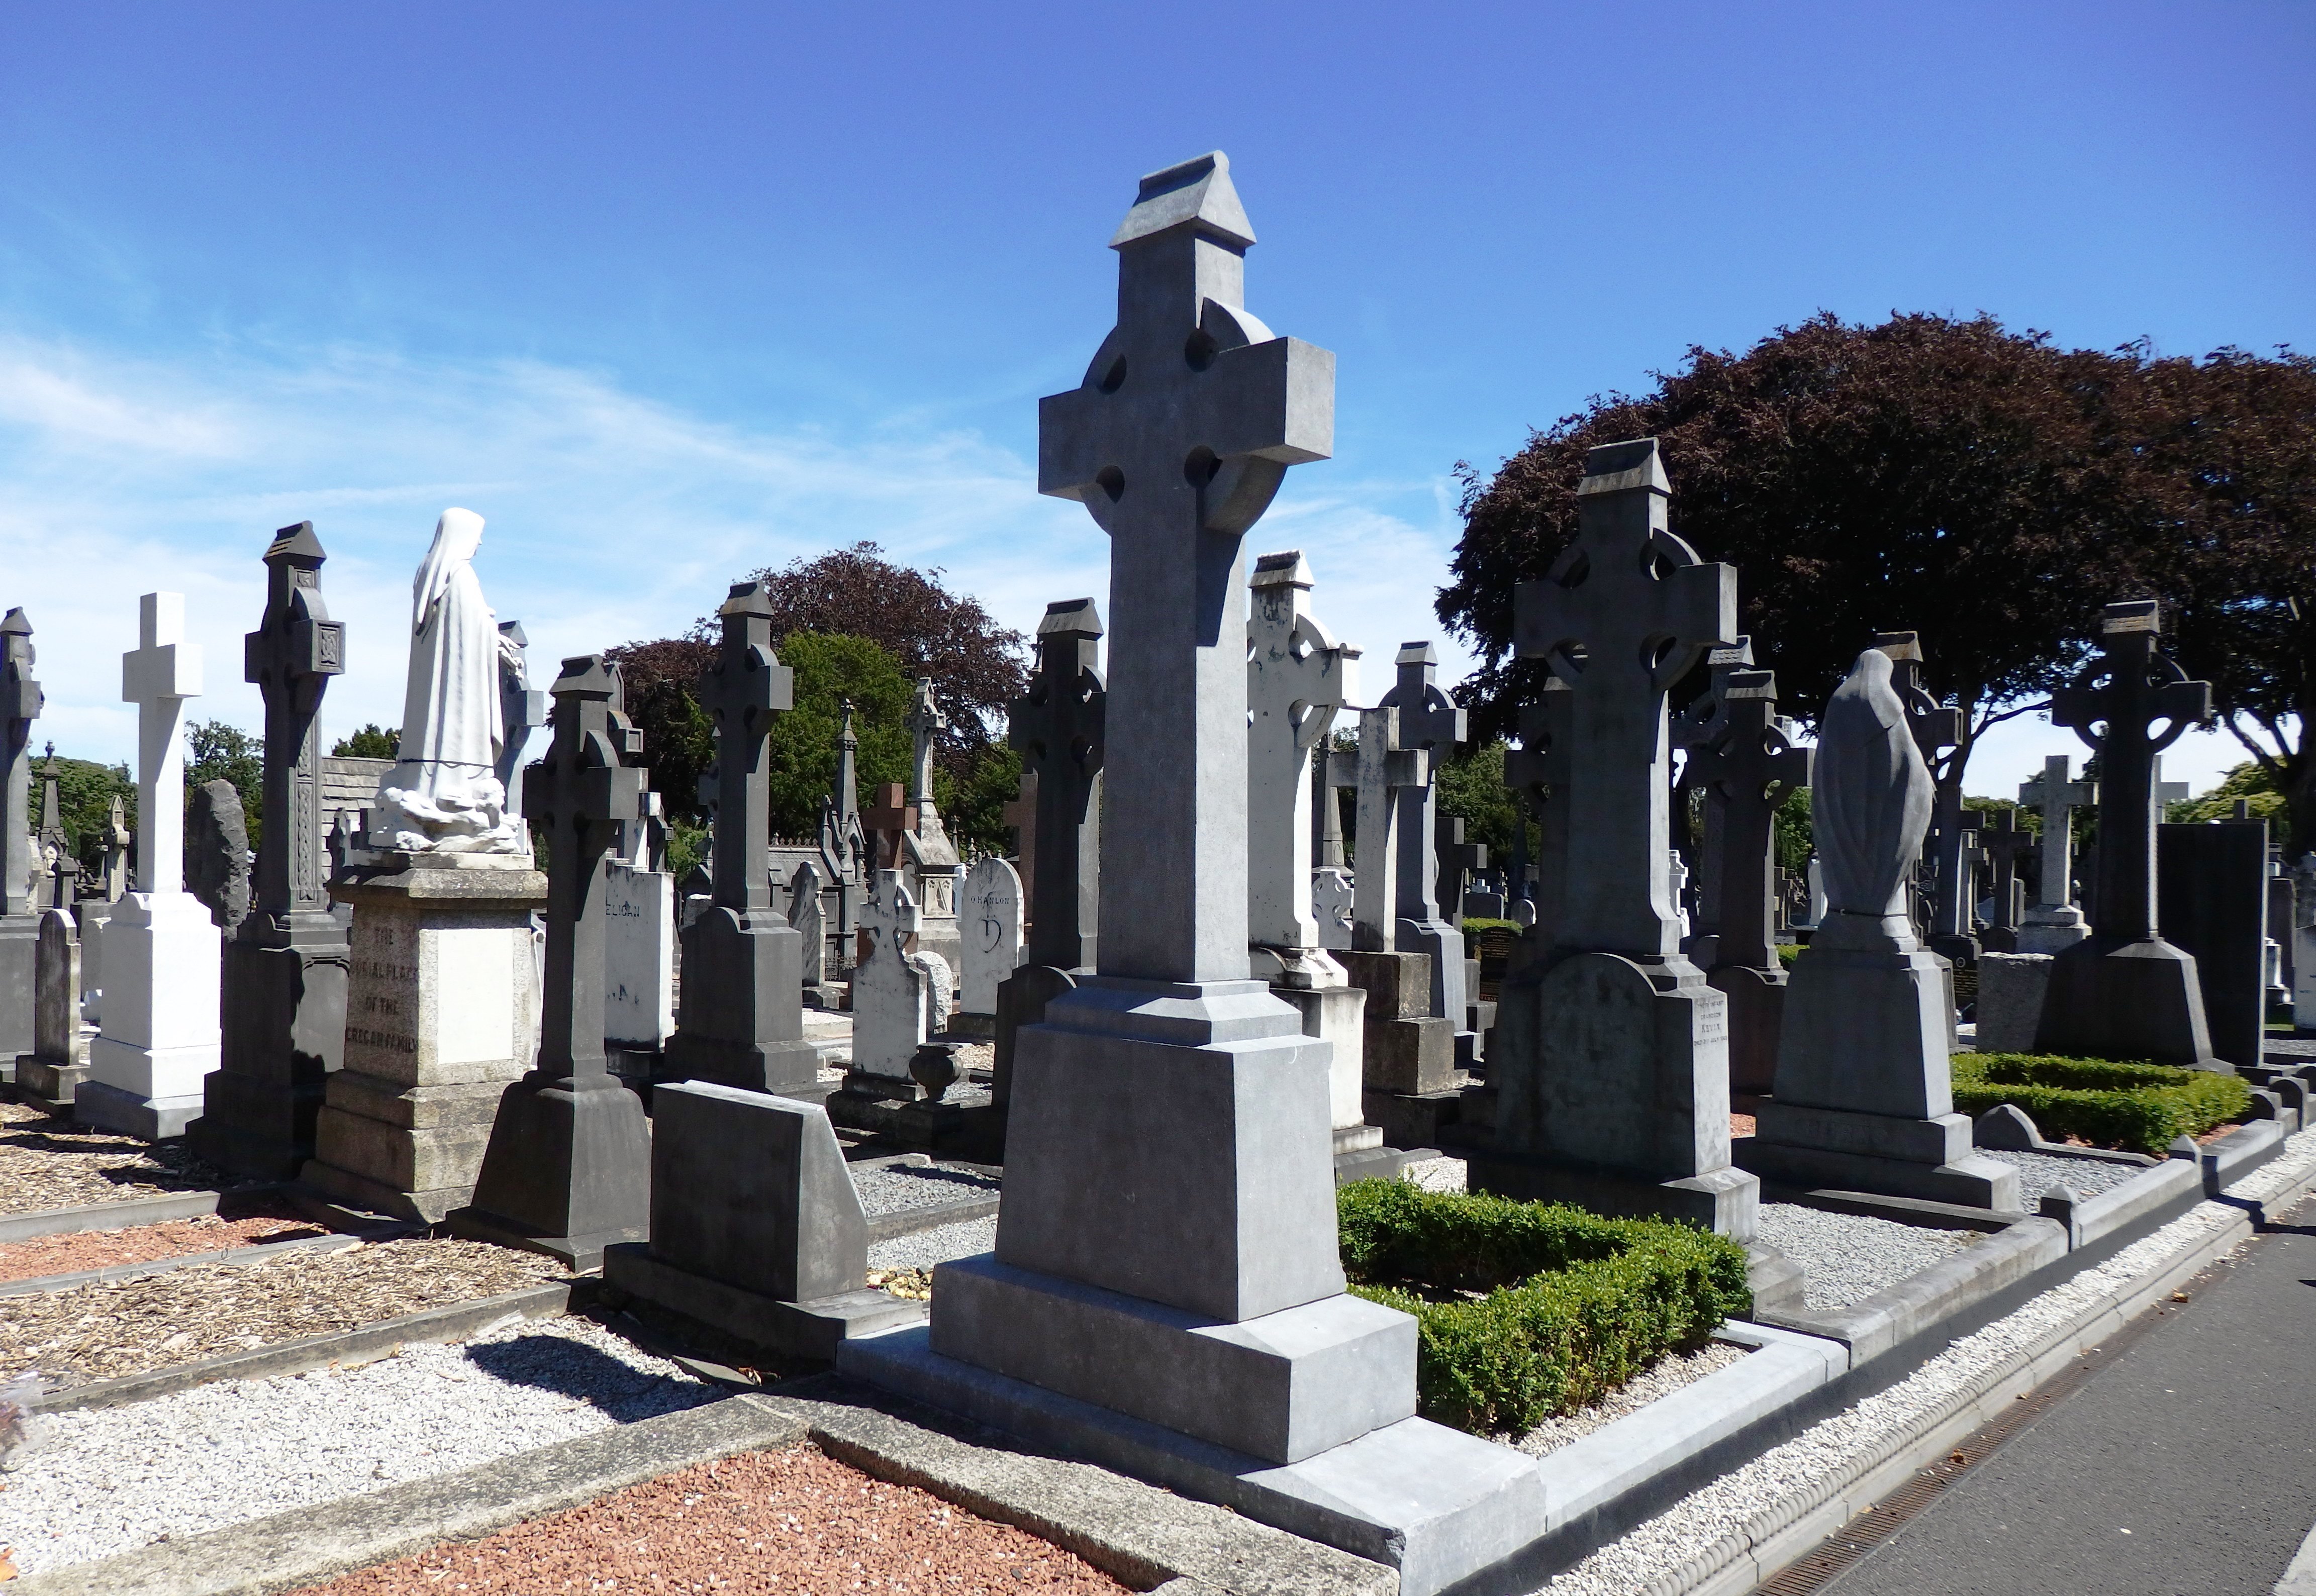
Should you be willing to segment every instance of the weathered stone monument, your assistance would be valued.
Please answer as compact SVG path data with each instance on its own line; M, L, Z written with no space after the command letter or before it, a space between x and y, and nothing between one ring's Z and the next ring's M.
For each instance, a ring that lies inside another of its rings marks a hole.
M71 1107L78 1085L87 1078L87 1057L90 1038L84 1023L80 1000L81 953L69 913L58 908L42 912L36 946L34 1043L31 1052L14 1057L12 1076L21 1092L58 1110Z
M522 815L524 762L522 757L531 735L548 722L548 692L531 687L527 668L528 637L519 620L508 620L496 624L501 641L498 659L501 738L494 768L503 789L505 811L511 816Z
M605 871L604 1026L607 1055L622 1078L643 1080L658 1072L666 1043L674 1032L677 896L675 877L664 868L667 830L659 793L647 789L641 793L639 818L622 823Z
M1001 984L1011 976L1022 959L1023 886L1012 864L993 855L981 857L967 872L959 919L963 936L960 1017L986 1018L993 1028Z
M1099 971L1048 1002L1044 1021L1020 1032L996 1253L938 1267L930 1338L910 1331L845 1343L839 1367L1089 1458L1397 1563L1404 1596L1426 1596L1504 1556L1543 1506L1530 1460L1414 1418L1413 1321L1346 1293L1337 1252L1328 1136L1326 1049L1261 983L1247 979L1246 686L1240 543L1294 462L1324 458L1332 446L1332 357L1268 330L1242 309L1242 254L1252 238L1219 155L1153 174L1113 243L1120 255L1119 317L1079 388L1040 403L1040 489L1084 503L1112 540L1109 839L1131 850L1135 867L1105 869Z
M1354 945L1353 915L1355 891L1350 875L1343 867L1327 866L1312 870L1312 902L1321 946L1335 954L1350 950Z
M879 871L875 890L861 914L860 933L866 950L853 970L851 1062L843 1084L847 1092L889 1100L915 1101L922 1090L909 1071L910 1061L935 1029L927 972L911 943L922 928L922 913L897 870Z
M2018 801L2022 806L2038 809L2043 819L2039 843L2040 870L2036 901L2028 906L2017 939L2018 952L2054 954L2088 939L2091 933L2083 914L2073 905L2072 814L2078 808L2095 805L2099 798L2097 785L2088 780L2070 781L2068 755L2047 756L2042 774L2020 785Z
M1680 711L1669 717L1669 733L1675 747L1685 753L1679 786L1679 792L1699 791L1701 815L1690 844L1696 863L1696 906L1683 950L1699 967L1710 971L1719 960L1720 897L1724 875L1723 840L1727 798L1714 780L1706 777L1706 753L1728 739L1729 725L1725 694L1733 673L1754 669L1750 638L1741 636L1729 646L1707 649L1705 658L1710 685ZM1677 807L1675 822L1685 817Z
M70 838L60 820L60 771L51 743L47 750L41 786L40 825L35 838L36 867L44 873L45 881L39 907L73 910L76 897L80 865L71 851Z
M1421 750L1426 754L1425 780L1403 796L1396 808L1399 835L1394 892L1395 950L1403 953L1422 952L1430 958L1431 1013L1453 1022L1459 1064L1472 1061L1474 1039L1468 1028L1464 942L1459 928L1442 916L1437 891L1439 878L1437 771L1468 737L1467 715L1437 682L1437 652L1428 640L1403 644L1396 657L1396 682L1379 702L1398 710L1400 747Z
M1984 815L1978 844L1990 867L1991 914L1981 941L1985 950L2016 954L2025 912L2023 864L2036 844L2033 834L2018 825L2017 810L2000 808Z
M876 1333L922 1318L921 1307L866 1287L868 1222L824 1109L788 1099L700 1082L663 1084L655 1093L651 1155L650 1242L613 1244L604 1254L605 1283L758 1349L827 1360L846 1336Z
M40 918L33 906L35 857L30 812L31 722L41 713L45 696L32 672L36 658L31 629L22 609L13 607L0 622L0 1057L13 1057L34 1046L37 947Z
M2060 951L2053 967L2036 1046L2041 1051L2217 1068L2193 957L2160 937L2155 850L2157 756L2188 729L2210 718L2210 684L2189 680L2158 647L2161 622L2156 600L2109 603L2105 610L2101 656L2053 695L2053 722L2071 728L2099 754L2098 834L2093 936Z
M1050 603L1038 630L1038 663L1027 691L1010 706L1009 741L1035 782L1036 816L1031 837L1035 863L1024 885L1030 896L1027 945L1020 967L1000 985L993 1048L993 1101L1002 1106L1010 1101L1013 1045L1020 1027L1039 1022L1047 1003L1094 969L1099 921L1099 848L1107 691L1099 664L1103 626L1093 601L1090 598Z
M914 739L910 803L915 823L904 840L907 865L922 918L917 950L940 957L952 972L961 964L961 936L958 895L961 881L960 859L939 814L933 787L935 738L949 728L949 718L940 707L931 679L919 679L913 706L904 723Z
M140 599L140 648L123 655L123 700L139 706L138 888L115 907L104 937L105 978L102 1032L90 1049L90 1076L76 1088L76 1117L84 1122L154 1140L178 1137L202 1109L203 1081L218 1065L220 936L208 912L183 888L184 700L202 692L201 648L185 640L183 595L156 592Z
M1775 673L1766 670L1731 669L1720 686L1723 728L1713 739L1693 748L1685 779L1707 789L1708 813L1717 816L1717 847L1708 851L1722 871L1711 896L1715 923L1707 981L1729 999L1729 1052L1732 1089L1756 1093L1768 1091L1776 1070L1788 976L1774 946L1775 814L1789 795L1810 783L1813 751L1795 743L1791 724L1777 716Z
M548 854L547 944L537 1067L504 1089L475 1185L473 1203L447 1216L455 1235L541 1251L580 1271L599 1266L606 1245L642 1239L650 1217L650 1131L640 1100L610 1073L603 1043L604 868L619 825L641 818L645 771L626 762L640 751L641 735L626 722L619 669L598 655L567 658L553 688L552 740L544 757L525 772L525 815L544 834Z
M1828 896L1829 913L1795 966L1786 1000L1772 1099L1757 1106L1757 1134L1740 1150L1746 1167L1768 1178L1806 1188L1831 1187L2011 1210L2018 1206L2018 1171L1973 1151L1972 1120L1952 1110L1946 973L1916 938L1904 907L1905 882L1919 860L1934 802L1932 780L1910 726L1907 707L1892 685L1893 663L1881 649L1867 649L1828 702L1816 746L1812 817Z
M270 590L260 628L245 638L245 679L257 685L266 703L262 836L254 906L238 923L223 950L223 1033L219 1068L207 1081L203 1115L188 1127L189 1146L219 1168L266 1180L293 1179L314 1153L316 1127L327 1079L343 1063L350 943L329 903L325 879L320 780L319 710L330 679L345 670L344 627L328 617L318 575L326 557L309 522L279 531L264 555Z
M769 738L777 716L792 707L792 673L774 655L771 629L774 612L762 584L735 584L719 612L722 633L717 661L701 675L699 691L717 734L717 840L714 854L714 901L683 933L684 969L678 1028L664 1048L664 1074L668 1078L708 1080L754 1091L811 1093L817 1082L818 1055L803 1035L801 988L806 951L800 929L773 909L765 853L770 831Z
M1961 743L1964 729L1960 709L1945 705L1921 683L1926 660L1917 630L1877 632L1872 644L1893 662L1891 689L1903 707L1918 751L1934 775L1932 836L1939 847L1929 862L1925 944L1945 959L1966 963L1975 958L1980 947L1971 932L1971 907L1967 887L1960 878L1964 844L1959 833L1961 791L1958 782L1945 788L1935 787L1936 761Z
M1247 883L1252 972L1300 1014L1303 1033L1329 1042L1331 1053L1331 1119L1337 1160L1379 1147L1384 1133L1365 1121L1362 1034L1367 997L1323 947L1310 896L1313 750L1324 743L1342 704L1357 691L1358 650L1341 644L1310 611L1313 574L1298 550L1258 557L1250 584L1247 670Z
M377 793L362 865L331 881L332 896L352 908L343 1065L328 1076L302 1185L354 1208L435 1223L468 1201L504 1088L530 1067L538 1048L540 982L530 920L548 885L533 865L522 820L506 816L498 768L512 735L506 711L509 667L521 662L517 636L499 627L472 568L481 518L459 511L445 513L415 579L401 756Z
M1577 493L1581 530L1542 581L1521 584L1515 598L1515 645L1521 658L1543 658L1569 690L1565 746L1565 821L1561 898L1549 923L1540 914L1535 982L1506 990L1489 1075L1498 1092L1493 1146L1469 1160L1474 1187L1520 1198L1573 1201L1607 1211L1670 1215L1750 1241L1758 1207L1759 1180L1730 1164L1727 999L1679 949L1679 930L1670 877L1668 691L1708 647L1735 636L1735 570L1703 561L1667 528L1670 488L1653 438L1592 448Z
M251 901L251 876L247 819L238 790L228 781L219 779L204 783L191 793L185 818L184 889L206 908L214 925L230 934L247 914Z

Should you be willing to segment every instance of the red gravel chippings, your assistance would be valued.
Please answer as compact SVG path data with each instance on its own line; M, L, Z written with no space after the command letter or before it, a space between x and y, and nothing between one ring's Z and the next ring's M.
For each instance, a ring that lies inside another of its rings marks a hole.
M0 1245L0 1283L96 1270L120 1264L138 1263L321 1235L325 1231L286 1208L261 1201L228 1208L227 1217L209 1216L110 1230L61 1234Z
M465 1592L471 1596L557 1596L563 1592L717 1593L720 1596L849 1596L852 1592L945 1596L1028 1592L1069 1596L1114 1596L1127 1589L1080 1558L1016 1528L981 1520L921 1489L878 1481L807 1445L775 1451L748 1453L662 1476L572 1511L511 1527L476 1542L447 1545L293 1592L291 1596L412 1596Z

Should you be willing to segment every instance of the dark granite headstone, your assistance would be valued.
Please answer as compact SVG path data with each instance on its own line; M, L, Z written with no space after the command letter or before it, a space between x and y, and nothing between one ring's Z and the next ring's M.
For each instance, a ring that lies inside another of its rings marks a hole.
M2162 940L2193 957L2214 1054L2229 1064L2242 1066L2264 1064L2267 825L2264 819L2243 819L2205 824L2160 825L2157 830L2159 925Z
M218 778L194 789L185 822L184 866L186 890L207 908L214 924L231 932L249 911L250 875L246 818L237 789L228 781Z

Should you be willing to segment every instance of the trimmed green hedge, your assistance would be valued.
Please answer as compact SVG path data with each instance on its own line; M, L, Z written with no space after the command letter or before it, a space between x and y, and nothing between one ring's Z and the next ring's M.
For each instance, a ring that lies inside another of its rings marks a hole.
M2073 1136L2093 1145L2160 1155L2180 1135L2196 1137L2221 1124L2241 1119L2251 1104L2249 1086L2234 1074L2150 1064L2036 1055L1964 1053L1952 1058L1954 1101L1958 1110L1974 1116L2003 1103L2015 1104L2053 1140Z
M1615 1389L1670 1350L1694 1350L1724 1320L1751 1308L1744 1247L1699 1229L1664 1221L1605 1218L1581 1209L1478 1194L1426 1192L1403 1181L1367 1181L1346 1185L1338 1194L1342 1262L1357 1295L1408 1313L1419 1321L1419 1409L1425 1417L1477 1434L1522 1433L1552 1413L1575 1411Z

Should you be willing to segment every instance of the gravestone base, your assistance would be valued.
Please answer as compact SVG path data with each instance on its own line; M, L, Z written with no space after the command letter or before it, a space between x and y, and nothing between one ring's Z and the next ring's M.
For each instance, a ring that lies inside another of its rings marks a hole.
M74 1091L74 1119L85 1127L153 1141L172 1140L184 1136L187 1126L202 1113L205 1101L198 1094L152 1098L92 1077L81 1080Z
M2054 956L2034 1050L2062 1055L2153 1062L2227 1072L2231 1067L2213 1053L2194 958L2159 937L2108 948L2097 941L2080 942Z
M186 893L132 893L119 902L105 933L102 1033L90 1044L88 1078L76 1090L76 1119L100 1128L150 1139L176 1138L201 1111L203 1081L219 1064L218 999L221 938L206 908Z
M315 1153L298 1174L299 1184L349 1208L435 1225L469 1200L503 1093L528 1071L536 1045L538 999L531 913L546 899L547 878L517 856L389 856L401 865L333 886L333 895L352 906L343 1066L327 1075L315 1131Z
M1990 926L1978 937L1982 953L2015 954L2022 951L2018 945L2019 932L2014 927Z
M1053 967L1023 964L998 985L992 1085L993 1101L1002 1111L1010 1101L1013 1059L1017 1037L1021 1029L1042 1022L1048 1003L1074 988L1081 973Z
M1316 988L1271 983L1270 993L1299 1013L1303 1035L1327 1041L1331 1048L1329 1087L1331 1120L1336 1135L1338 1154L1349 1150L1343 1145L1344 1136L1373 1132L1372 1138L1359 1142L1361 1147L1380 1144L1380 1130L1365 1123L1362 1098L1365 1017L1367 994L1362 988L1341 985Z
M771 910L738 911L710 905L683 932L683 975L680 1025L663 1047L657 1080L699 1080L753 1092L780 1093L813 1088L818 1080L818 1050L803 1037L801 1013L784 998L800 981L803 945L801 935Z
M1739 1162L1765 1180L1804 1189L1831 1188L2011 1211L2019 1209L2019 1175L2016 1166L1973 1152L1972 1120L1957 1112L1920 1119L1769 1102L1758 1105L1756 1137L1738 1145Z
M726 1041L678 1030L661 1051L652 1077L657 1082L701 1081L779 1095L824 1094L827 1089L818 1084L819 1058L817 1048L807 1040L756 1044Z
M1433 987L1430 956L1424 953L1350 951L1340 956L1352 986L1366 993L1361 1052L1362 1090L1421 1096L1456 1091L1465 1081L1459 1064L1456 1021L1432 1013Z
M11 1059L31 1051L35 1046L36 964L40 914L30 914L0 916L0 1057Z
M943 1034L947 1039L973 1042L992 1041L996 1034L996 1016L993 1013L984 1014L958 1011L951 1014L947 1030Z
M1362 1092L1365 1120L1379 1128L1384 1145L1404 1151L1439 1147L1468 1117L1468 1079L1458 1073L1456 1083L1440 1091L1426 1093L1404 1093L1370 1088Z
M1710 972L1707 983L1728 997L1730 1082L1733 1092L1758 1094L1770 1092L1774 1081L1788 985L1786 970L1732 965Z
M1695 1224L1737 1240L1750 1242L1757 1224L1760 1181L1749 1170L1728 1166L1700 1175L1652 1182L1619 1170L1582 1166L1565 1161L1504 1152L1500 1148L1471 1147L1465 1153L1470 1190L1530 1201L1569 1203L1607 1215L1665 1218Z
M779 1299L677 1268L652 1256L647 1244L622 1243L607 1246L602 1255L605 1283L610 1287L760 1351L779 1356L833 1361L845 1340L882 1334L923 1321L925 1306L866 1287L824 1297L802 1300Z
M600 1268L607 1245L643 1239L649 1222L651 1194L651 1129L637 1094L607 1075L575 1085L532 1075L505 1087L476 1181L472 1204L448 1214L447 1226L457 1235L546 1253L578 1272Z
M1973 966L1982 950L1982 943L1973 935L1934 933L1923 940L1924 945L1956 967L1968 967Z
M1986 953L1981 958L1975 1013L1975 1050L1983 1053L2033 1053L2048 989L2053 958L2049 955Z
M2081 912L2070 905L2057 908L2036 906L2028 909L2015 934L2015 951L2022 953L2056 954L2089 939L2092 932Z
M21 1055L14 1060L13 1081L22 1096L33 1099L55 1112L71 1112L75 1106L77 1088L90 1077L85 1061L88 1043L95 1034L92 1029L80 1039L76 1053L78 1063L58 1063L30 1053Z
M229 941L223 949L221 1014L224 1021L219 1067L206 1080L204 1111L187 1128L188 1146L198 1156L233 1173L266 1180L293 1180L314 1152L316 1128L328 1074L343 1060L349 950L334 915L319 910L293 924L278 942Z

